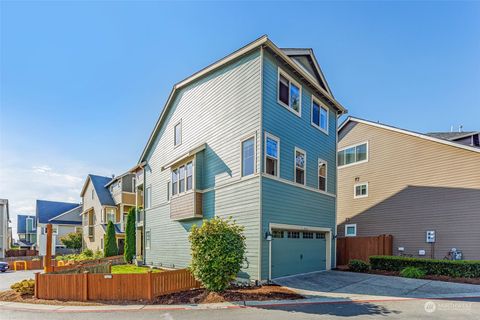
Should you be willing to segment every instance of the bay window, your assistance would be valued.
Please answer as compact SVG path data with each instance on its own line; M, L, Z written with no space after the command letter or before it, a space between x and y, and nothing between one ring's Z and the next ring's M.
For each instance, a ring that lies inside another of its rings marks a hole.
M193 162L191 161L172 170L171 185L171 195L173 196L178 195L184 193L193 189L193 183L194 185L193 176Z

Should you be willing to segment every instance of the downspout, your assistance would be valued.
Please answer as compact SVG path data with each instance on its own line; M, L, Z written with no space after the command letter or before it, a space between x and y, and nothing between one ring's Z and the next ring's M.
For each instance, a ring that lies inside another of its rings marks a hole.
M143 168L143 193L142 206L144 211L143 232L143 265L146 265L146 215L145 199L146 197L146 168L148 164L145 164Z

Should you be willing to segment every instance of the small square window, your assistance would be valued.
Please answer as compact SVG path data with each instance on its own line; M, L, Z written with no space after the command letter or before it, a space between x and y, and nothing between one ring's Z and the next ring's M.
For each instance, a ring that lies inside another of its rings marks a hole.
M362 183L360 184L356 184L354 187L354 198L361 198L368 197L368 183Z
M313 239L313 234L314 236L313 232L303 232L303 234L302 234L304 239Z
M300 238L300 232L294 231L288 231L287 233L287 237L289 238L293 238L295 239Z
M272 233L273 238L283 238L284 236L284 231L282 230L273 230Z
M356 236L357 232L357 225L355 224L349 224L345 225L345 236L350 237Z

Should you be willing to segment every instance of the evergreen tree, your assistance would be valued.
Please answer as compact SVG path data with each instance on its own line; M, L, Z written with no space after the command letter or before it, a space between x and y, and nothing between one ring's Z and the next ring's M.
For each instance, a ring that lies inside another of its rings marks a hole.
M115 227L112 221L109 221L109 222L107 226L105 238L104 242L104 255L105 257L114 256L118 255L118 249L115 236Z
M124 259L126 263L131 263L135 255L136 251L136 243L135 222L136 208L131 208L128 213L125 234L126 237L125 242Z

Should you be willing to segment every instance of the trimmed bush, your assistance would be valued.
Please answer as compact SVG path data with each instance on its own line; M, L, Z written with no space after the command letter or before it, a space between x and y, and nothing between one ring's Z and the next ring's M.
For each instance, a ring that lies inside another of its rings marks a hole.
M480 260L444 260L420 258L415 258L395 256L372 256L369 258L370 262L371 268L375 270L396 271L401 271L408 267L416 267L423 270L428 275L441 275L453 277L458 277L475 278L480 277Z
M125 237L126 237L125 241L124 258L126 263L131 263L135 255L136 251L136 234L135 230L136 210L135 208L131 208L128 213L125 233Z
M35 282L32 278L28 280L23 280L19 282L13 284L10 288L22 295L32 295L34 294L35 286Z
M114 225L112 221L109 221L108 225L107 226L106 233L104 241L104 256L107 257L114 256L118 255L118 249L115 236L115 229Z
M400 276L408 278L422 278L427 274L423 270L416 267L407 267L400 272Z
M349 271L356 272L362 272L362 273L366 272L370 269L370 265L362 260L355 259L351 259L348 265Z
M195 278L201 282L207 290L217 292L224 291L236 277L245 261L246 244L242 226L236 225L234 221L230 219L226 220L218 218L204 221L200 228L193 224L189 237L191 248L192 259L190 268Z
M99 250L98 250L94 253L91 249L87 249L82 252L83 253L77 254L71 254L59 256L56 256L55 260L60 261L80 261L98 259L103 258L103 253Z

